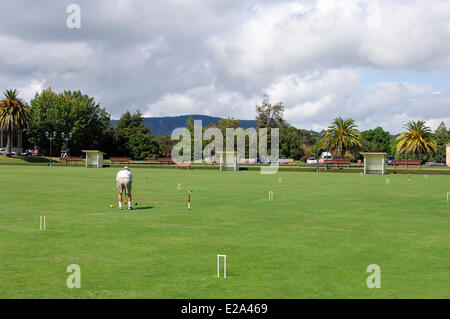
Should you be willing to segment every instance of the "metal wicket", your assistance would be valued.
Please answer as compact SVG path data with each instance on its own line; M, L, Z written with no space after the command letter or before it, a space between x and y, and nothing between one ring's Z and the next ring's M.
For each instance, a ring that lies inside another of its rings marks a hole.
M40 230L46 230L46 217L44 216L40 216Z
M222 255L218 254L217 257L217 278L220 278L220 258L223 257L224 259L224 278L226 278L226 260L227 256L226 255Z

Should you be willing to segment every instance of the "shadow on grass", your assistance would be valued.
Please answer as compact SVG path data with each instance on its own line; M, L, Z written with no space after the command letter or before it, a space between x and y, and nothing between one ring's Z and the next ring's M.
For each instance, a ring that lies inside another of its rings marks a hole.
M34 163L49 163L49 159L46 158L41 156L15 156L15 158L23 160L27 162Z
M139 206L141 207L137 206L139 207L133 207L133 210L142 210L151 209L154 207L152 206Z

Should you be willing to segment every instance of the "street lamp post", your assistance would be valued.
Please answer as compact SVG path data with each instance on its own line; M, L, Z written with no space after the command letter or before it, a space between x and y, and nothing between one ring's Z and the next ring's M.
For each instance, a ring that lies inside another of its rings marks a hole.
M62 138L65 142L66 157L65 161L66 163L66 167L67 165L68 150L67 145L68 141L72 138L72 134L71 132L66 136L64 132L61 133Z
M319 138L318 136L314 136L313 133L312 128L310 131L310 135L315 143L316 149L316 172L320 171L318 169L318 144Z
M319 142L319 137L317 137L316 140L316 172L319 172L319 144L318 146Z
M323 129L318 135L314 138L316 143L316 172L319 172L319 141L324 138L325 132ZM312 129L311 131L311 136L312 134Z
M52 166L52 142L55 137L56 139L56 133L54 130L53 134L51 134L47 132L45 134L47 138L50 142L50 166Z

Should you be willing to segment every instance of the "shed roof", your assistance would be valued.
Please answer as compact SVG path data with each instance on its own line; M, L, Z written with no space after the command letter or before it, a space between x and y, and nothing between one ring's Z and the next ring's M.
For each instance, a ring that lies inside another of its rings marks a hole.
M98 150L82 150L82 152L89 153L96 153L107 154L103 152Z

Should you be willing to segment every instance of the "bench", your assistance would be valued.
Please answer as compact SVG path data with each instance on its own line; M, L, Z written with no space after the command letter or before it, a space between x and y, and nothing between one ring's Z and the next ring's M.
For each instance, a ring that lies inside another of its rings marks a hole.
M132 159L128 157L110 157L109 159L111 163L128 163L132 161Z
M338 165L348 165L346 166L350 167L350 160L340 159L328 159L330 160L325 160L321 163L326 165L328 162L328 164L333 165L334 164L337 169Z
M171 157L158 157L157 160L158 163L166 163L168 165L170 163L174 163Z
M179 166L181 168L186 167L188 169L190 169L191 165L191 163L176 163L176 168L177 170Z
M406 168L408 168L408 165L415 165L419 166L419 169L421 169L421 160L392 160L392 164L394 167L398 165L406 165Z
M294 159L278 159L278 163L281 164L292 164L294 163Z
M242 163L256 164L257 163L257 159L255 158L241 158L239 162Z
M148 161L152 163L158 163L157 158L153 157L149 158L147 158L147 162Z

